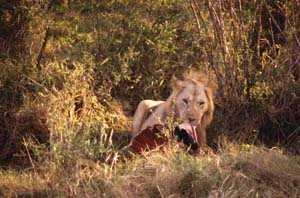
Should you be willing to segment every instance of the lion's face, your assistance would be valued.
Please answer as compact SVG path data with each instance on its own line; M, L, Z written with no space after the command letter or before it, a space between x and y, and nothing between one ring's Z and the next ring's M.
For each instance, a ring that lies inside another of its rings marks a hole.
M209 101L208 97L206 93L206 88L203 83L198 83L191 81L184 81L186 82L181 82L181 90L177 96L176 97L175 101L177 117L180 122L185 123L189 123L195 126L200 125L203 116L208 109L209 107Z

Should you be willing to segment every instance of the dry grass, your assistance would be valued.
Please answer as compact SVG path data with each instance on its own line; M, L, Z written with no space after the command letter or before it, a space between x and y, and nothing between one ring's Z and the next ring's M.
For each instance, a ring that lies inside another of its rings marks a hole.
M300 196L299 188L300 182L300 158L283 154L281 150L247 145L235 145L229 144L216 154L211 153L203 156L193 156L189 155L183 151L174 152L172 148L167 148L162 152L157 152L147 153L142 156L136 156L125 161L116 159L114 162L102 163L73 156L70 162L66 165L50 162L43 164L42 168L37 174L29 173L18 173L10 171L1 171L0 194L8 196L18 196L22 197L28 195L35 197L42 195L46 197L56 196L63 197L133 197L245 197L296 197ZM120 158L121 154L115 157Z
M1 179L0 184L0 196L3 197L47 197L48 194L50 189L48 188L45 180L43 179L38 175L31 172L17 172L13 170L0 170L0 175Z
M295 197L299 196L298 188L300 180L300 172L299 159L294 157L285 155L279 150L272 150L247 145L241 146L236 145L216 154L210 154L205 156L195 157L189 156L182 152L176 153L169 151L163 153L157 153L133 162L134 164L130 171L121 177L120 188L127 193L124 197L135 197L139 195L143 195L143 197L223 197L253 197L257 196L266 197Z
M282 141L297 147L299 112L299 83L297 79L299 47L295 41L298 40L299 12L295 10L296 1L287 2L287 26L284 32L288 35L286 44L269 46L276 47L275 55L270 48L259 55L260 43L251 44L253 30L258 30L255 23L258 10L257 4L249 2L237 7L229 1L202 1L126 1L78 1L54 1L49 9L39 2L28 10L30 15L30 30L26 45L30 47L29 54L17 60L5 53L0 53L0 166L0 193L0 197L203 197L299 197L300 167L299 157L288 155L281 150L242 144L239 140L257 143L260 134L272 143ZM168 94L168 78L191 68L196 68L216 75L219 86L214 123L209 130L213 136L211 143L219 144L216 137L223 135L237 141L240 145L226 142L219 146L215 153L199 156L191 156L184 151L167 148L162 152L154 152L136 156L123 148L128 142L131 116L135 107L140 100L146 98L161 99ZM50 31L48 40L44 50L40 49L47 25ZM40 51L42 55L39 69L35 64ZM193 22L198 17L198 30ZM21 50L24 43L19 43ZM19 165L18 169L11 168Z

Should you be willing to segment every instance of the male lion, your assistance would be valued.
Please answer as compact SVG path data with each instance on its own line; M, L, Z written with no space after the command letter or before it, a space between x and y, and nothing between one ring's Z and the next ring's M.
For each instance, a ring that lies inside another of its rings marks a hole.
M214 107L213 98L214 93L217 87L214 82L209 81L205 76L194 71L189 72L184 74L184 80L182 81L173 77L171 83L172 89L172 93L166 101L162 101L144 100L140 102L135 113L133 118L131 142L142 131L148 127L151 127L157 124L166 124L167 118L173 116L173 120L182 123L187 123L195 128L196 128L197 138L202 148L207 146L206 133L206 128L212 120Z

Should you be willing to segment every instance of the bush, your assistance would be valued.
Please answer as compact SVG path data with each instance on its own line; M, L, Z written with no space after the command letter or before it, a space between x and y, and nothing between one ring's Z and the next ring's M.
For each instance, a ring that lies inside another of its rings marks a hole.
M247 196L262 195L297 196L299 159L270 149L253 147L247 144L281 145L295 153L299 153L299 81L299 20L298 1L263 1L235 3L228 1L140 1L117 0L111 1L82 0L46 1L23 1L4 3L0 7L0 165L6 167L27 167L28 172L16 173L32 180L7 187L15 181L0 183L0 195L13 197L14 187L43 196L63 196L142 197L172 196L176 197L223 196L233 197L243 195ZM173 74L180 78L183 72L194 67L218 82L220 88L216 100L215 118L208 133L210 146L214 147L217 153L197 158L188 155L183 151L166 150L162 153L146 154L142 157L135 156L122 148L127 144L131 117L140 99L164 99L170 94L169 81ZM219 146L222 139L240 142L241 146ZM43 183L42 188L35 191L31 188L36 181ZM6 179L11 177L10 173L1 173ZM295 175L289 182L287 175Z

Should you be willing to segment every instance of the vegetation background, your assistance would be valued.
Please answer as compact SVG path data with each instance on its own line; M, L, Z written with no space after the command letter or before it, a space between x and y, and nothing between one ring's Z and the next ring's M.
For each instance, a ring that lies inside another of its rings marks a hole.
M233 0L100 0L0 0L0 193L0 197L242 197L299 197L300 163L299 158L300 146L300 2L296 0L253 0L249 1ZM173 74L181 78L183 72L192 68L200 70L218 83L219 89L215 100L216 106L214 120L208 131L209 145L214 149L214 153L196 157L190 156L183 150L168 148L164 151L136 156L122 149L128 142L131 118L139 101L146 98L165 99L170 93L169 81Z

